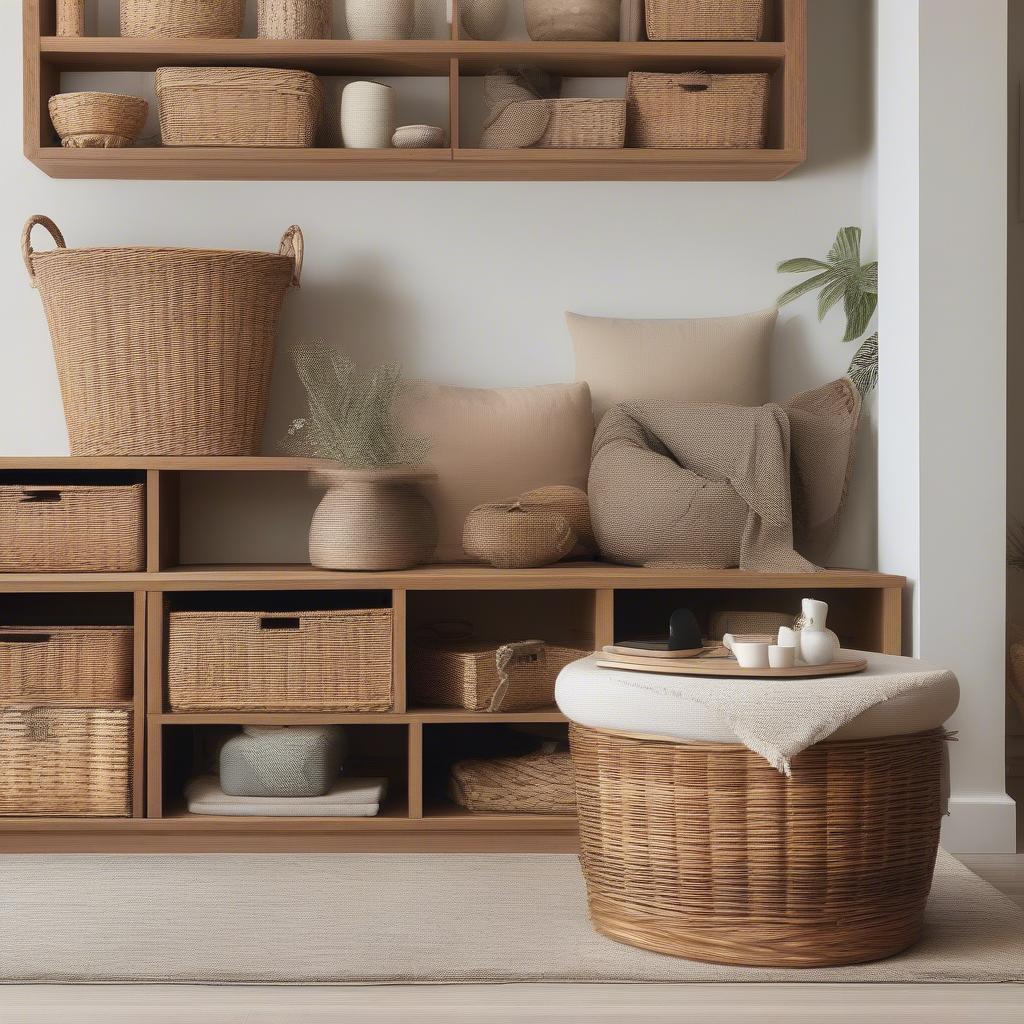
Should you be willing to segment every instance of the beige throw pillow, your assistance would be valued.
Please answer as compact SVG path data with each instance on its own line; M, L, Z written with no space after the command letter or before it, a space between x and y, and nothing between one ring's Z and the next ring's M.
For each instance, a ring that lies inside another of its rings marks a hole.
M410 432L429 439L428 463L438 473L438 482L426 489L438 514L439 538L434 562L469 561L462 545L464 523L469 512L480 504L502 501L539 487L562 484L586 489L593 430L590 394L586 384L557 384L518 388L476 389L429 383L413 383L406 386L403 402L405 421Z
M698 319L618 319L566 314L576 356L576 379L590 384L595 415L599 419L610 406L626 401L665 400L748 406L758 406L769 400L769 353L778 311L775 307L757 312L738 316Z

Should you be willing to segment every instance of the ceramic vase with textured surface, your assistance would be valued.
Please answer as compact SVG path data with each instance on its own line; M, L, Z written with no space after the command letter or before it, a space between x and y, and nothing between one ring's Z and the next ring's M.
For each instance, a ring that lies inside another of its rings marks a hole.
M531 39L537 41L565 40L596 41L618 40L620 29L620 0L524 0L524 11L527 30Z
M466 36L474 40L495 40L500 38L505 29L508 13L508 0L460 0L459 7L461 26Z
M409 39L413 33L415 8L413 0L346 0L345 11L349 35L352 40Z
M391 87L373 82L362 81L349 83L342 91L340 117L342 143L346 148L369 149L390 148L395 126L395 104L394 91Z
M435 474L424 470L383 469L379 470L346 470L313 474L313 484L329 488L313 516L309 537L310 564L327 569L380 571L410 568L425 561L432 555L438 540L437 520L433 507L422 492L422 483L434 479Z

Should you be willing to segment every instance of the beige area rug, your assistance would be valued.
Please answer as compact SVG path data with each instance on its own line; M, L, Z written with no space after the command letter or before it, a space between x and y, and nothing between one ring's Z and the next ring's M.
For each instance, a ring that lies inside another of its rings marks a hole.
M575 857L555 855L25 855L0 857L0 976L7 982L394 983L567 982L1024 982L1024 910L947 855L941 854L928 912L926 938L911 951L879 964L815 970L718 967L645 952L600 937L588 926L582 878Z

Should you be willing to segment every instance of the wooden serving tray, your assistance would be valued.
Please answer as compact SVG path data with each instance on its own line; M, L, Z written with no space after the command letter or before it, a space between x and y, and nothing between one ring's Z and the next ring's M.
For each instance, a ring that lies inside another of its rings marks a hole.
M798 665L791 668L743 668L731 657L704 657L675 661L630 657L609 653L605 653L596 664L600 667L676 675L734 678L752 678L775 679L810 678L851 674L863 671L868 666L865 658L843 660L820 666Z
M629 644L618 644L606 645L603 649L603 653L617 657L627 658L631 660L675 660L695 658L714 648L708 647L700 647L692 649L668 650L666 642L652 641L636 641Z

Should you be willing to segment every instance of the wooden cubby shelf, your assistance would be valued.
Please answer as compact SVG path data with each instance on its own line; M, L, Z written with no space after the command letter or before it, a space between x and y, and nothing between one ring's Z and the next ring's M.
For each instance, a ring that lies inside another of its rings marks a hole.
M714 608L796 610L800 596L818 595L831 603L830 620L847 646L899 653L903 577L859 570L831 569L812 574L690 569L645 569L601 563L565 563L537 570L502 570L472 565L431 565L400 572L333 572L304 565L184 565L178 563L180 477L188 473L304 472L332 465L315 460L268 458L97 459L93 458L0 458L0 469L10 477L33 471L103 474L115 470L138 472L145 479L147 571L134 573L0 573L0 606L51 604L62 609L62 621L88 617L107 605L135 628L133 816L125 818L0 818L0 852L79 851L349 850L354 851L572 851L576 844L575 819L559 815L472 814L437 797L437 783L448 757L447 738L480 727L502 730L520 725L565 723L557 708L494 714L418 705L406 693L406 644L419 624L430 618L469 617L481 631L500 620L512 631L594 648L663 622L676 604L689 604L702 616ZM168 603L187 599L189 593L267 592L378 592L393 610L394 709L386 713L175 711L166 704L164 628ZM215 817L189 814L182 803L180 745L191 743L189 731L228 725L337 723L361 731L364 774L389 774L392 792L379 817L359 819ZM377 754L385 769L369 771ZM441 768L430 757L441 751Z
M54 0L24 0L25 155L47 174L59 178L331 180L408 179L469 180L770 180L787 174L806 159L806 0L775 0L771 33L765 42L535 42L528 40L477 41L459 38L457 12L449 39L381 41L325 40L197 39L177 40L55 36ZM48 97L61 90L62 72L151 72L161 66L276 66L335 76L447 78L450 148L430 150L263 149L142 146L128 149L62 149L50 123L47 108ZM768 148L757 150L480 150L460 140L460 97L464 83L500 67L533 65L572 78L624 78L630 70L667 72L700 69L716 72L766 71L772 74Z

